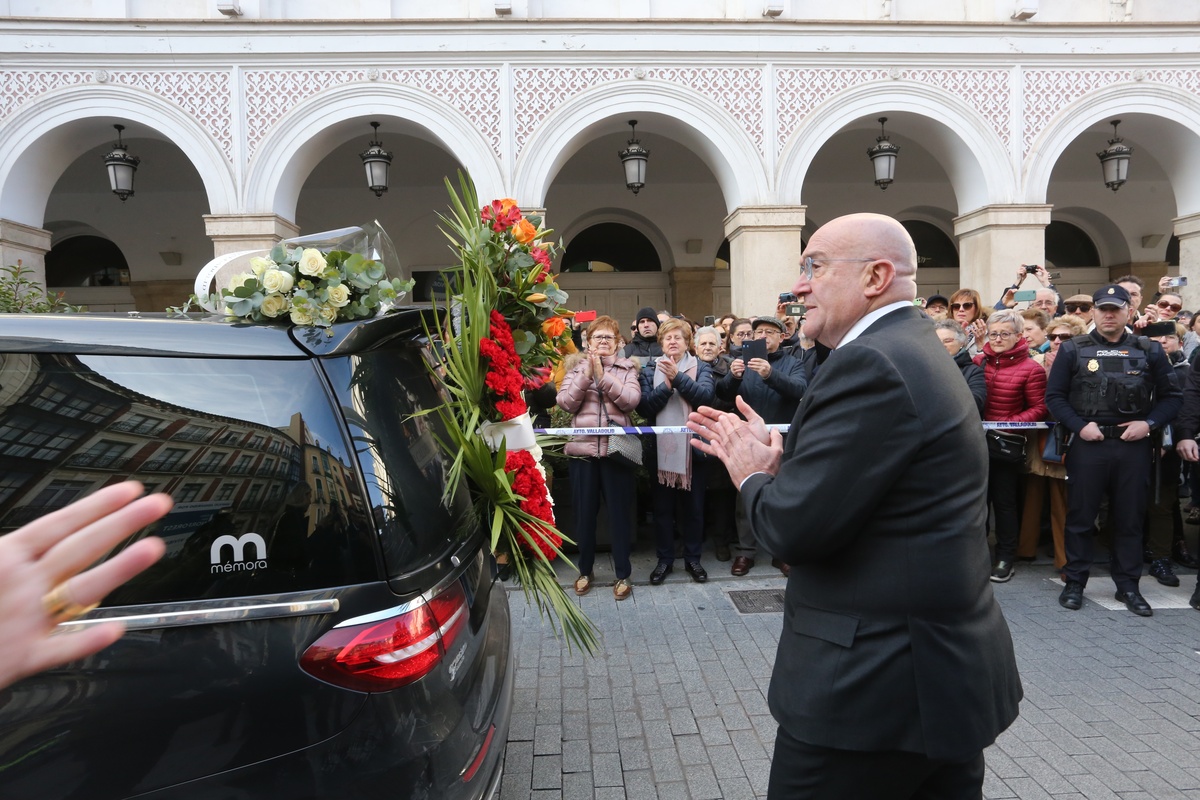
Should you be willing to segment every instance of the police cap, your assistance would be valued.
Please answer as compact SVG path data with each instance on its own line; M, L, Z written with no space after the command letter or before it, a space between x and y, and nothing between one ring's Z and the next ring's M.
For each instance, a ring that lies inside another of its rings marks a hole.
M1098 307L1108 306L1123 307L1128 307L1131 302L1131 298L1127 290L1118 284L1110 284L1099 289L1092 295L1094 304Z

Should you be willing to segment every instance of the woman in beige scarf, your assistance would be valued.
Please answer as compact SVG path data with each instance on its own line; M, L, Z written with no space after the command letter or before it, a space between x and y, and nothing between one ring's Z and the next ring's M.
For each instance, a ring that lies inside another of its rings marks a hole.
M683 557L686 571L697 582L707 581L707 574L700 562L703 531L704 471L693 468L693 459L699 456L689 445L690 433L658 433L654 438L656 455L647 465L652 476L652 490L658 564L650 575L650 584L659 585L672 570L675 557L674 539L677 506L682 512L679 522L679 531L684 544ZM714 399L714 385L710 366L696 358L692 351L692 330L686 322L672 318L660 326L658 336L664 355L643 368L640 376L641 396L639 411L654 426L685 426L690 411L703 405L711 405Z

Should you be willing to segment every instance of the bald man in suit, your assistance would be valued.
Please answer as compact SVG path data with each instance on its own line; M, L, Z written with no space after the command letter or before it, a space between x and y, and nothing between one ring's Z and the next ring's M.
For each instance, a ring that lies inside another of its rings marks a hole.
M768 798L976 798L982 796L983 751L1016 718L1022 693L1009 630L993 594L986 537L988 457L974 402L956 367L933 334L932 322L913 306L917 253L901 224L881 215L859 214L834 219L811 236L793 290L807 307L803 332L832 351L818 367L785 440L740 402L745 419L704 407L691 415L689 426L704 438L695 446L722 459L742 494L759 544L790 565L784 620L768 697L778 725Z

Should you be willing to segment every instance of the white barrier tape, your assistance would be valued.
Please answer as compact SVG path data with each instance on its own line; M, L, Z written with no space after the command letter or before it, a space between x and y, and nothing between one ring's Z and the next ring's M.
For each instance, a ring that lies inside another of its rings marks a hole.
M629 435L673 433L691 433L686 426L611 426L578 428L571 427L553 428L533 428L534 433L558 436ZM983 429L1000 430L1043 430L1051 428L1056 422L1016 422L986 421L982 423ZM767 429L776 429L783 433L787 433L791 424L767 424Z

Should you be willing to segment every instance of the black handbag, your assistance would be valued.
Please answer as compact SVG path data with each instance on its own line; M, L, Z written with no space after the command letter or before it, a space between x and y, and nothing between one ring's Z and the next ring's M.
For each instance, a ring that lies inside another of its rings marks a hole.
M1000 430L990 430L985 430L985 435L990 459L1004 463L1024 463L1026 458L1026 446L1027 440L1024 435Z

